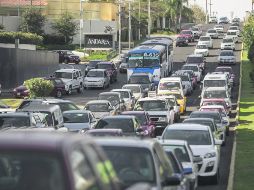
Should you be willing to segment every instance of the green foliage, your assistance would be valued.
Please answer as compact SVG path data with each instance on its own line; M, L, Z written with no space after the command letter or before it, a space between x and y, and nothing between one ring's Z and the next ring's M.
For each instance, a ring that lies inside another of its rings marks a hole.
M203 9L203 8L196 4L191 7L191 8L193 12L194 22L197 23L205 23L206 19L206 15L204 10Z
M78 28L78 26L73 22L73 18L70 14L66 12L57 20L52 24L52 28L60 35L64 37L64 40L65 44L72 42L72 37L75 35Z
M53 82L49 80L45 80L41 78L34 78L32 79L26 80L24 83L26 87L29 91L30 95L31 98L40 97L45 97L49 96L51 92L52 92L54 87Z
M2 24L0 24L0 30L4 30L4 25Z
M43 44L46 45L50 44L54 45L52 44L57 45L63 45L65 44L64 37L62 36L56 35L46 34L44 35L43 36Z
M74 50L78 48L79 46L80 45L70 44L66 44L62 45L56 44L45 44L47 45L43 45L37 46L38 51L39 50L57 50L61 49L62 50Z
M46 19L47 18L43 15L42 14L40 10L30 8L25 11L22 16L22 22L20 26L21 31L26 32L34 33L40 35L44 33L43 29L42 29L45 23Z
M244 25L242 33L244 45L246 49L248 52L252 52L254 50L250 50L251 46L253 49L254 35L254 16L250 16L249 18Z
M254 62L254 43L252 43L249 48L248 51L248 58L253 64Z
M82 59L82 61L99 60L103 60L108 61L115 57L117 54L117 52L115 51L95 51L93 52L86 52L90 55L87 57L80 58Z
M37 45L42 43L43 39L43 37L36 34L31 33L17 32L0 32L0 43L15 43L15 39L19 39L21 44L32 44Z

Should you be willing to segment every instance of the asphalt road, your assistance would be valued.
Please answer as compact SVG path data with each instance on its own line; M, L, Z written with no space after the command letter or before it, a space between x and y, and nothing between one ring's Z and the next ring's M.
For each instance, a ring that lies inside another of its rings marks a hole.
M226 146L221 149L220 174L220 180L217 186L206 185L206 181L202 181L198 189L199 190L226 190L227 186L231 157L233 141L234 137L234 133L232 130L226 142ZM83 107L87 101L96 99L99 93L105 91L101 89L90 89L85 91L81 94L74 93L70 96L66 96L65 98L70 100ZM196 43L197 42L193 42L187 47L176 47L174 50L174 70L180 69L184 62L188 54L193 54ZM220 51L220 44L222 39L214 39L214 48L209 51L210 56L206 58L207 62L207 66L206 73L213 72L218 65L217 61L218 55ZM187 98L187 113L181 119L187 118L190 112L198 109L199 104L200 100L198 97L201 93L200 89L196 89L192 95ZM236 105L238 96L239 82L240 81L236 81L236 84L232 92L233 94L232 102L233 104L233 113L231 116L231 127L235 126L236 124L234 120L236 115ZM238 80L239 76L241 53L241 43L238 43L236 49L235 54L237 58L237 64L232 67L236 76L236 80ZM118 73L118 81L110 86L106 91L113 89L120 88L126 83L126 74ZM213 25L204 25L202 28L204 32L208 29L213 27Z

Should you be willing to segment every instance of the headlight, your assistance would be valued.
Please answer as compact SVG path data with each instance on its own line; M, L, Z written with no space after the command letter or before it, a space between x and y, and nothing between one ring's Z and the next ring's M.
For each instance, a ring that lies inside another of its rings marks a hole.
M166 120L166 117L161 117L157 120L160 122L166 122L167 118Z
M100 82L104 82L104 80L102 79L100 80L98 81Z
M216 153L214 152L209 153L205 154L204 158L211 158L216 157Z

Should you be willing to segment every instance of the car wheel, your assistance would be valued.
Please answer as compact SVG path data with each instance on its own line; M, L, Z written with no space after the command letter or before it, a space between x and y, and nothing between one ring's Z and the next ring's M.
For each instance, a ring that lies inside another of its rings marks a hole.
M65 64L68 64L68 60L66 58L64 61Z
M68 95L71 95L72 93L72 87L70 86L67 92Z
M81 93L82 91L82 86L84 85L80 84L79 88L77 90L78 93Z
M215 175L211 177L211 180L210 181L212 185L217 185L219 182L219 169L218 169Z
M62 91L60 90L59 89L56 93L56 97L59 98L63 97L62 96Z

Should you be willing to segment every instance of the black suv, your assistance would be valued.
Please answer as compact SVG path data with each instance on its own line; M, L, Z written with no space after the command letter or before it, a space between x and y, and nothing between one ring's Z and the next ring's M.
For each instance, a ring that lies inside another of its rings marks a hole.
M79 64L81 60L80 60L79 56L78 56L74 54L70 51L62 50L56 50L58 51L54 51L59 54L59 63L67 63L65 64L72 63Z

